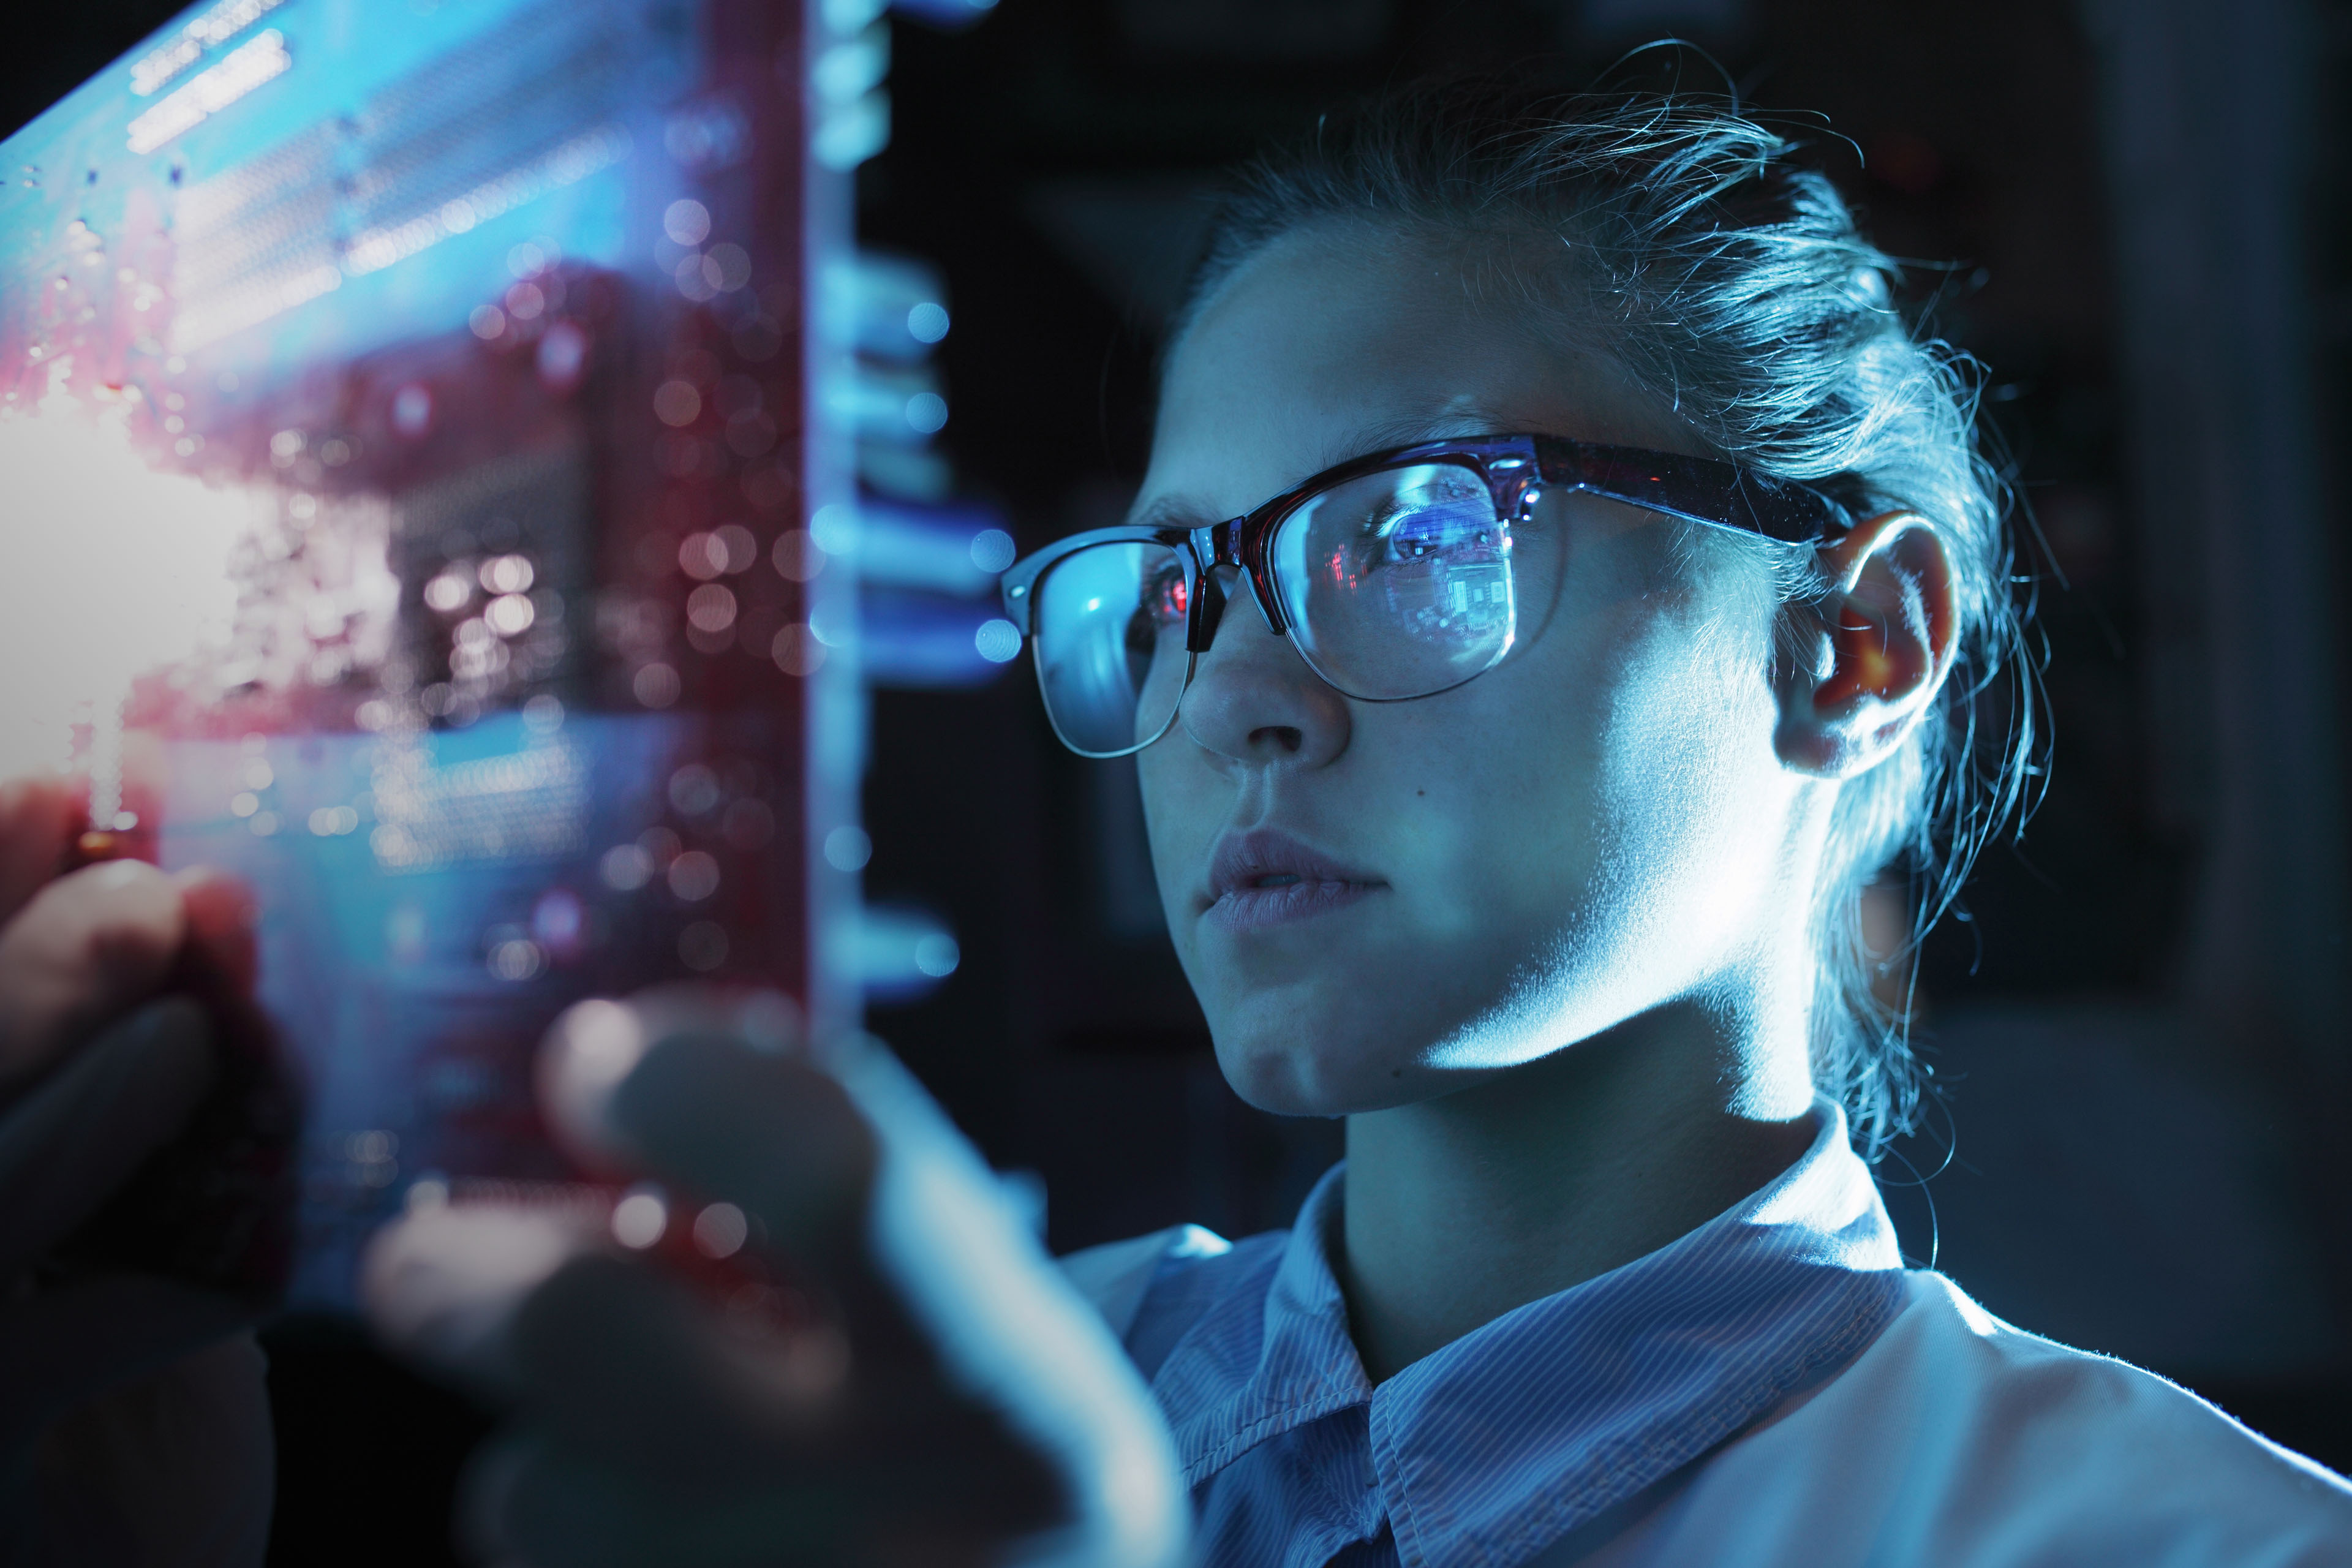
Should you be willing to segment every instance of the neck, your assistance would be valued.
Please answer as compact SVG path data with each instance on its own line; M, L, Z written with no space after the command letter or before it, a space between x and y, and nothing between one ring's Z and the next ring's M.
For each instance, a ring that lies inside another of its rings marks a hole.
M1349 1117L1341 1280L1360 1358L1375 1383L1518 1306L1570 1288L1668 1244L1765 1185L1801 1155L1811 1138L1802 1052L1762 1051L1698 1004L1677 1004L1440 1098Z

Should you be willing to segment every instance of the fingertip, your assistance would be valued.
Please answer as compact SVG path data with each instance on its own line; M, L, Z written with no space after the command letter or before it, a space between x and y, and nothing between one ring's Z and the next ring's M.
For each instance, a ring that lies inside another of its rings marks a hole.
M467 1204L437 1205L412 1212L376 1231L362 1255L359 1301L375 1333L392 1351L446 1372L498 1384L511 1374L503 1338L517 1311L534 1290L574 1258L598 1250L602 1239L581 1212Z
M251 889L240 879L211 868L197 866L175 874L185 914L187 942L214 967L228 976L239 990L250 990L258 966L256 931L257 904Z
M176 879L148 861L129 858L100 861L83 866L60 881L72 881L110 893L133 889L177 892Z
M688 1039L706 1040L722 1055L790 1058L799 1055L805 1040L802 1013L793 999L770 990L726 992L700 986L664 986L640 992L625 1000L593 999L575 1005L558 1017L544 1037L535 1068L542 1112L564 1151L593 1171L622 1171L638 1164L642 1152L628 1131L614 1118L614 1096L656 1045Z
M53 827L61 839L69 824L75 793L63 774L53 770L42 770L0 779L0 829L14 831L22 826Z
M880 1154L872 1129L841 1084L809 1062L777 1058L751 1049L735 1036L707 1030L679 1030L655 1040L608 1098L604 1118L651 1171L676 1178L698 1193L736 1203L760 1219L767 1236L788 1249L828 1247L861 1220Z
M248 884L232 874L214 867L198 865L171 874L194 918L202 919L213 930L251 924L257 914L256 900Z
M733 1201L761 1218L768 1233L783 1246L824 1246L859 1220L879 1157L873 1131L841 1085L804 1056L798 1007L773 993L728 994L703 988L661 988L620 1000L579 1003L559 1017L543 1042L536 1070L542 1111L558 1145L590 1172L604 1175L650 1174L677 1181L710 1198Z
M124 858L86 866L51 882L37 894L25 918L49 910L50 940L84 952L104 970L115 984L142 991L160 978L188 933L188 910L173 878L146 861Z
M81 815L74 795L61 775L45 773L22 775L0 781L0 922L11 918L58 870Z
M103 902L89 910L91 937L103 958L141 971L168 962L189 934L189 910L173 876L143 860L121 859L90 865L70 874L58 884L85 897L94 893Z
M95 1026L145 1000L164 981L183 945L187 920L179 891L165 874L144 862L121 861L87 867L46 884L0 931L0 1082L36 1071Z
M636 1007L626 1003L600 998L580 1002L559 1016L545 1036L536 1061L537 1088L542 1112L556 1141L565 1152L593 1172L626 1169L633 1152L613 1129L609 1112L614 1093L642 1059L649 1041L646 1021Z

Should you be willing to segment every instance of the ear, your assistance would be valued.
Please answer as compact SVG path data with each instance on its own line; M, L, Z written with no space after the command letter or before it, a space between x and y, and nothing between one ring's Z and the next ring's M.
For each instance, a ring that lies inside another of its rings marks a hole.
M1888 512L1864 521L1821 553L1825 574L1836 587L1820 606L1800 611L1799 643L1812 652L1811 668L1786 671L1780 683L1780 721L1774 739L1783 763L1802 773L1841 779L1867 771L1901 744L1930 706L1950 668L1958 621L1956 592L1950 559L1942 539L1926 520L1911 512Z

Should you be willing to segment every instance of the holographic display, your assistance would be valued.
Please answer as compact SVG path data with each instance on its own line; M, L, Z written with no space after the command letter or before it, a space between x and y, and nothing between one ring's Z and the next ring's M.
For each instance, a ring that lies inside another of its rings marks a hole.
M346 1302L359 1245L384 1215L469 1181L523 1182L562 1174L535 1122L529 1056L546 1022L578 996L687 978L779 988L827 1029L853 1025L876 941L859 926L855 877L812 848L855 826L865 669L945 685L988 678L1013 653L983 602L1011 543L985 517L903 496L877 525L877 576L907 636L859 638L860 468L920 471L947 406L921 361L949 319L921 268L860 258L848 242L847 173L887 136L879 5L726 0L225 0L194 9L0 147L0 644L6 668L5 765L68 761L90 773L92 828L164 866L226 866L261 890L262 1002L298 1062L306 1094L296 1301Z

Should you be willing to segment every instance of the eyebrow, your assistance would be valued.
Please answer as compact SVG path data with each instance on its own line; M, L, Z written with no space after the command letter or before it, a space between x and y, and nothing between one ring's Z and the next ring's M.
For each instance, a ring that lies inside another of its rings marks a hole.
M1190 530L1227 521L1223 514L1214 514L1197 500L1173 495L1161 495L1149 504L1129 513L1126 520L1127 526Z
M1486 406L1458 397L1443 408L1425 415L1410 416L1356 427L1340 446L1346 448L1317 468L1318 472L1355 457L1372 452L1435 441L1519 433L1523 426L1506 420Z
M1353 426L1345 436L1327 445L1320 460L1300 476L1296 484L1360 456L1429 442L1507 433L1502 421L1482 406L1460 400L1442 411ZM1126 521L1132 526L1193 529L1228 521L1228 514L1214 511L1196 498L1163 494L1130 514ZM1283 491L1273 491L1260 500L1268 500Z

